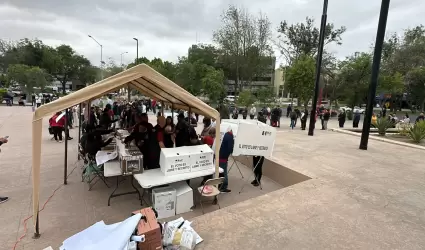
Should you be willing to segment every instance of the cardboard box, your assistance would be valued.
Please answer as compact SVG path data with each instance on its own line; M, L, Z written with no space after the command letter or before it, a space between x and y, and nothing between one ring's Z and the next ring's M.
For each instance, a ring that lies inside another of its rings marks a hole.
M159 188L156 188L152 189L152 200L153 206L157 212L158 214L158 219L169 218L167 217L175 216L176 212L176 189L171 187L163 187Z
M160 169L166 176L191 172L190 161L190 147L180 147L176 148L162 148L160 156Z
M199 171L202 170L213 169L214 167L213 161L214 157L214 153L212 149L207 145L203 145L195 146L191 146L191 152L190 158L191 172Z
M192 211L192 208L194 205L193 191L191 187L185 182L187 181L181 181L183 182L179 182L170 184L170 187L174 188L176 191L176 215Z
M150 207L139 210L135 211L134 210L133 214L141 213L141 214L146 217L141 219L137 227L137 235L145 235L145 241L138 244L140 249L153 250L162 249L162 238L161 234L160 227L155 216L155 214L151 207Z

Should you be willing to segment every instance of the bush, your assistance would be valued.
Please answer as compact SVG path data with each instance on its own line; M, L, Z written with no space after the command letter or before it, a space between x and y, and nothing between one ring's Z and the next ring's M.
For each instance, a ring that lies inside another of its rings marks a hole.
M413 140L416 143L420 143L424 138L425 140L425 121L421 121L417 123L414 126L409 129L408 134L409 138Z
M388 129L393 127L394 123L390 120L386 118L378 118L375 127L377 128L378 132L379 135L384 136L385 136L386 132Z

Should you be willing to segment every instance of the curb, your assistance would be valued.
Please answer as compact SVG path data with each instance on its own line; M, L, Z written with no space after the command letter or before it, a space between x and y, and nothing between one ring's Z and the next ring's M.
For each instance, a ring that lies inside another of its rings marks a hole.
M392 140L378 137L373 136L369 136L370 139L387 143L394 144L400 146L408 147L417 149L421 150L425 150L425 147L423 146L416 145L402 142ZM330 129L331 131L339 133L347 134L359 137L361 137L361 134L359 133L349 131L342 129L337 129L333 128L335 129Z

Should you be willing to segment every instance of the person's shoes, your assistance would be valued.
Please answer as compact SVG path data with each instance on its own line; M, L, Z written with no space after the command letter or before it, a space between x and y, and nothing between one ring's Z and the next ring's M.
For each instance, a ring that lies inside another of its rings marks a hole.
M74 139L71 137L66 138L69 140L70 140Z
M260 186L260 182L257 182L257 181L252 185L255 187Z
M250 183L253 185L258 181L254 180Z
M232 190L225 188L227 189L220 189L220 192L223 193L230 193L231 191Z
M9 200L9 198L7 197L0 197L0 204L5 202Z
M64 141L60 140L57 142L61 143Z

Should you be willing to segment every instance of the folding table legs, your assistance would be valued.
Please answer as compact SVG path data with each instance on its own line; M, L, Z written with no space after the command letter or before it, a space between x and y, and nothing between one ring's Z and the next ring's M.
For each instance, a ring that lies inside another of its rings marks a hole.
M119 177L121 176L116 176L116 180L117 180L115 189L113 191L110 195L108 199L108 206L110 206L110 202L111 198L124 195L131 194L138 194L139 200L141 201L141 205L143 204L143 200L139 190L137 188L134 184L133 179L134 179L132 174L130 177L131 184L135 191L133 191L122 193L115 194L115 193L118 188L120 182L119 181Z
M237 162L233 156L232 155L233 162L229 169L228 168L228 173L230 173L230 171L232 168L235 163L237 167L237 170L238 168L240 174L243 179L244 177Z

